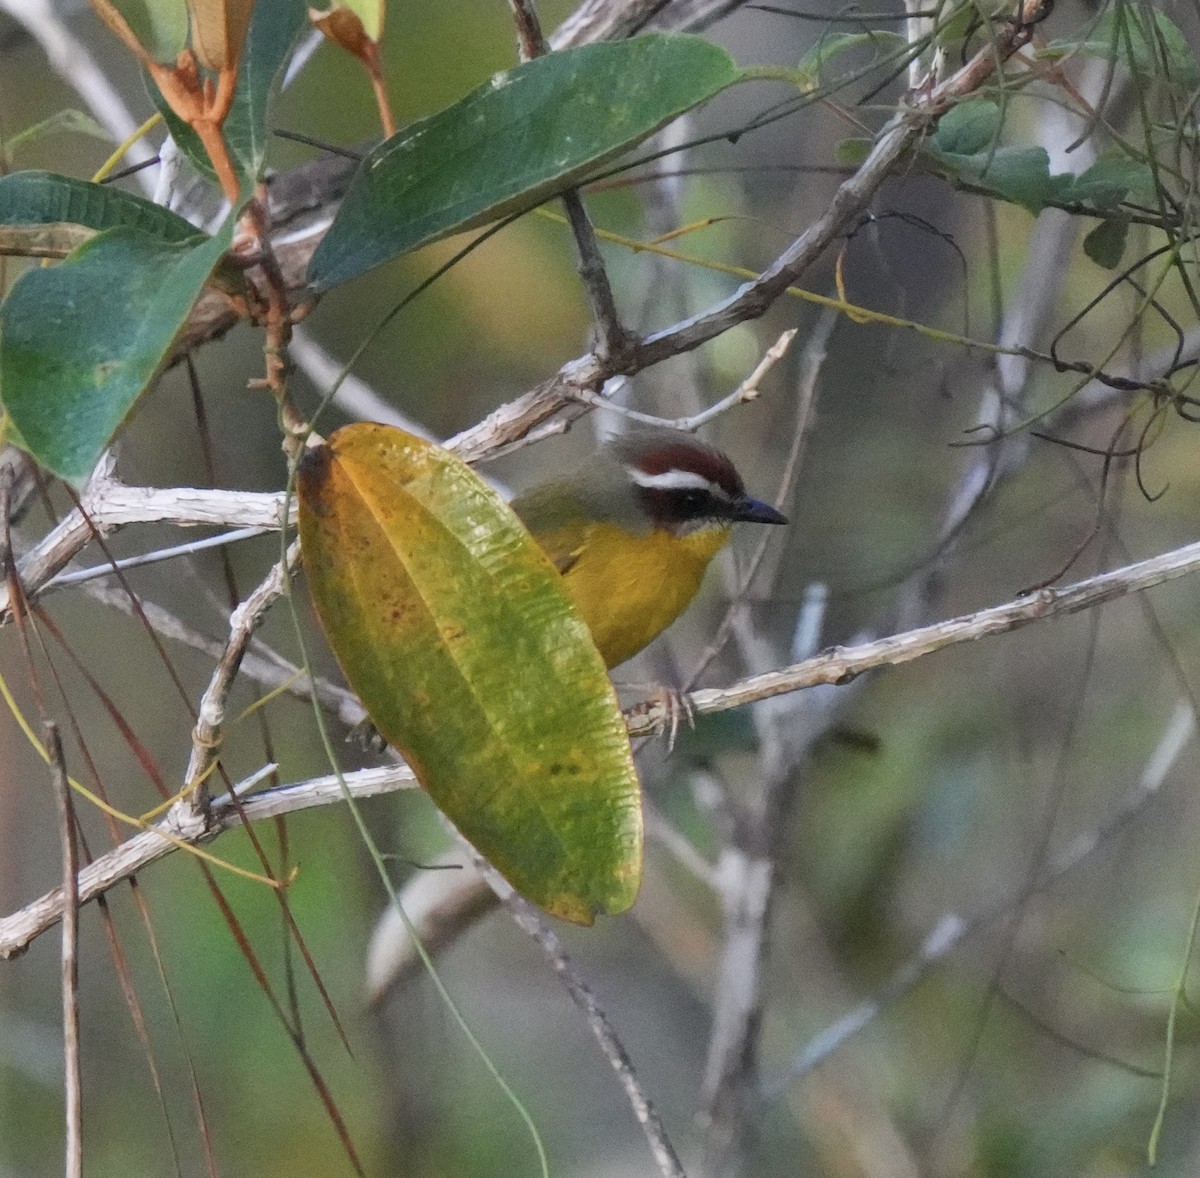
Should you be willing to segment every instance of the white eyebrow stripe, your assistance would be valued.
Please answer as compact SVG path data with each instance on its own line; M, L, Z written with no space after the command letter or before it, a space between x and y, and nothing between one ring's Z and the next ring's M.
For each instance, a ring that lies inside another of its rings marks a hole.
M627 466L626 471L633 482L638 486L650 489L683 490L702 490L720 498L728 498L726 492L718 485L696 472L674 469L657 474L649 474L635 467Z

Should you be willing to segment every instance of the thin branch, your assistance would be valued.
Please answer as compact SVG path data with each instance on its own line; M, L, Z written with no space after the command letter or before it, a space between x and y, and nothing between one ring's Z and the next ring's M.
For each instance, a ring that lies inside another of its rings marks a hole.
M467 461L475 461L494 453L562 410L577 416L585 410L576 403L581 390L597 391L613 376L631 374L700 346L740 323L760 317L802 274L867 206L888 176L948 109L983 86L999 65L1027 43L1046 8L1046 0L1026 0L1021 6L1024 22L1010 21L1005 35L994 45L989 45L916 105L901 110L885 127L861 167L837 188L825 212L762 273L741 286L735 293L705 311L632 344L616 358L591 352L562 366L558 372L535 389L496 410L477 425L457 435L446 444Z
M302 669L289 661L256 637L242 660L240 675L274 693L278 692L309 703L313 698L347 730L353 729L366 718L366 713L357 697L345 687L319 676L314 680ZM139 611L135 609L126 592L118 588L85 583L84 590L89 596L130 616L142 615L159 635L201 652L215 661L221 658L225 648L223 642L200 632L185 623L176 615L154 602L139 597Z
M170 522L183 526L258 527L277 531L281 523L283 494L188 488L137 488L125 486L111 476L112 459L104 459L81 496L80 507L72 510L20 560L17 568L24 586L31 599L55 575L77 556L92 539L96 531L105 536L121 525L144 522ZM0 614L7 614L9 607L8 588L0 586Z
M579 192L573 188L563 193L561 198L575 242L577 269L590 305L597 346L597 354L604 359L614 360L624 352L630 340L630 335L621 324L615 300L591 222ZM532 0L508 0L517 30L520 59L528 61L545 53L547 49Z
M559 27L550 38L551 49L558 50L603 40L614 40L631 36L643 28L664 9L670 7L672 0L585 0Z
M635 422L689 432L694 432L736 406L756 400L760 394L759 384L771 369L783 358L799 329L786 330L767 351L752 373L731 393L705 410L690 416L665 418L627 408L586 390L581 390L578 395L579 400L595 409L612 412Z
M852 647L836 647L786 668L750 677L725 688L696 690L686 697L689 707L698 714L723 711L820 684L844 685L869 670L906 663L934 652L1043 621L1065 617L1200 570L1200 541L1081 581L1062 589L1046 588L1003 604ZM670 721L667 705L655 698L634 706L626 713L630 735L638 736L665 731Z
M58 726L48 720L44 725L43 740L48 756L59 817L62 860L64 907L62 922L62 1000L65 1071L65 1178L82 1178L83 1168L82 1116L82 1095L80 1065L80 1029L78 995L78 916L80 899L77 886L78 856L75 835L75 818Z
M685 697L696 713L718 712L822 684L845 685L866 671L907 662L956 645L1070 615L1200 570L1200 542L1086 579L1062 590L1044 589L1031 596L926 627L852 647L836 648L781 670L753 676L721 689L701 689ZM177 815L130 840L80 873L80 903L85 902L148 863L162 857L182 843L201 843L241 823L230 800L215 799L206 818L190 817L182 824ZM248 820L279 815L339 801L343 796L335 775L257 794L244 803ZM0 957L11 956L61 917L63 895L57 890L0 922ZM410 787L414 780L406 766L345 774L353 796L358 798ZM639 704L625 712L630 735L646 735L665 730L670 721L667 705L656 699Z
M571 998L586 1018L588 1025L621 1082L663 1178L687 1178L682 1164L653 1105L642 1087L627 1051L593 992L577 970L556 933L549 927L535 908L515 893L503 878L489 865L481 863L481 868L516 924L534 940L543 951Z
M286 580L299 558L300 542L295 539L287 549L286 568L280 563L273 565L267 576L230 615L228 640L202 696L192 736L192 751L184 778L184 797L177 805L201 812L207 805L206 780L218 756L224 733L226 700L253 634L267 609L285 592Z
M82 905L184 845L200 845L244 824L230 793L212 800L207 815L199 816L177 807L164 819L101 856L78 872L78 900ZM237 786L233 792L240 799L246 823L344 801L343 783L356 800L416 787L416 780L407 766L389 766L314 778L303 782L271 789L243 800L242 794L277 770L274 764L265 766ZM56 888L0 921L0 959L22 954L32 941L63 918L64 890Z
M268 529L260 527L238 529L202 539L151 551L133 556L120 558L111 562L62 572L43 585L42 593L110 576L116 573L184 557L191 557L201 552L230 545L244 540L256 538L268 533Z
M757 1105L759 1036L764 1007L764 978L768 962L770 922L786 856L794 809L802 779L799 770L816 740L829 726L833 712L842 703L837 694L827 689L796 697L788 707L770 706L757 709L753 716L758 737L761 787L752 805L739 805L718 865L723 911L722 947L702 1093L705 1134L705 1173L717 1175L743 1172ZM772 656L769 647L752 628L746 614L735 614L735 631L748 666L754 669ZM812 636L806 655L816 648L823 624L826 595L808 593L796 630Z

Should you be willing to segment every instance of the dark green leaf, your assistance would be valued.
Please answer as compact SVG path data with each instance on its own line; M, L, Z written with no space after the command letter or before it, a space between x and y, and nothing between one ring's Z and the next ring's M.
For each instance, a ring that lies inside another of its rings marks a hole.
M498 75L452 106L399 132L367 157L351 185L336 219L314 256L308 277L313 286L323 290L360 274L390 258L446 236L526 211L577 183L684 112L738 81L741 75L725 51L698 37L649 35L618 42L589 45L541 57Z
M1108 211L1129 197L1152 198L1155 179L1149 167L1118 148L1107 149L1083 174L1051 173L1048 153L1041 147L1000 146L1002 112L998 105L983 98L961 103L942 118L937 129L920 151L921 160L955 184L1023 206L1035 215L1045 207L1085 207L1099 211Z
M978 99L960 103L953 107L941 118L935 131L930 140L932 147L939 153L969 156L989 150L998 145L1001 122L1001 112L997 103L985 99Z
M556 915L585 924L598 912L620 913L633 903L640 881L642 840L640 794L625 725L603 662L548 558L507 505L463 462L435 445L394 428L362 423L341 429L302 463L299 484L300 527L305 567L317 613L340 665L380 733L401 751L436 804L518 891Z
M1119 148L1110 148L1099 155L1093 165L1075 179L1065 193L1065 200L1069 203L1089 206L1099 211L1106 211L1115 207L1129 197L1145 201L1153 201L1155 196L1154 173L1148 164L1133 158Z
M1129 226L1128 218L1121 216L1114 216L1104 220L1086 235L1083 244L1084 252L1093 261L1105 269L1117 269L1124 254Z
M170 244L133 228L119 227L101 233L57 266L26 270L0 307L0 396L21 436L23 446L48 470L76 483L85 479L127 414L158 372L201 289L232 239L233 219L216 235L196 243Z
M260 178L269 139L267 120L268 110L275 93L277 77L307 19L305 0L257 0L242 55L235 99L223 129L244 193ZM173 139L197 170L211 179L215 178L211 163L199 139L188 125L175 116L151 80L147 79L146 84L151 97L167 123Z
M75 224L100 231L120 226L133 228L166 242L181 242L204 236L195 226L161 206L119 189L44 171L31 170L13 173L0 178L0 225Z
M942 154L936 157L943 172L951 179L961 184L1022 206L1035 214L1048 206L1060 204L1073 179L1070 175L1050 175L1048 153L1041 147L1001 147L971 155Z

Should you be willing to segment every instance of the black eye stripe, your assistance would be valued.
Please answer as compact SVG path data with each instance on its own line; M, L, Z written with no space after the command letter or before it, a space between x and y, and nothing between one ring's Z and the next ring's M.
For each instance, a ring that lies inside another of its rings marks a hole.
M724 518L730 516L732 511L732 500L723 493L701 488L647 488L638 486L638 490L648 515L654 520L663 524L674 524L709 518Z

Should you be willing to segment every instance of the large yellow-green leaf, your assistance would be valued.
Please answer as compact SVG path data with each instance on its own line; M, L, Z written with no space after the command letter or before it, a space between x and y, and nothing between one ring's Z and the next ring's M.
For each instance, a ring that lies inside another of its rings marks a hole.
M507 505L460 460L432 444L390 427L363 424L344 427L304 459L299 480L300 530L311 593L330 645L381 734L403 753L435 803L521 893L557 916L588 924L597 912L619 913L633 904L640 878L642 845L640 797L625 727L601 658L561 586L559 575Z

